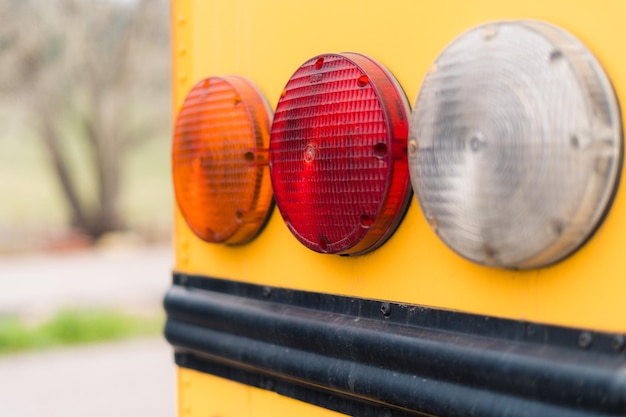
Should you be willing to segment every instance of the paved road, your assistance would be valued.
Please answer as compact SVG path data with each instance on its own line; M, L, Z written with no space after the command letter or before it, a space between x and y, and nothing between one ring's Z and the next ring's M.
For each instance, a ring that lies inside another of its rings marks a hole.
M172 350L161 337L150 339L82 346L0 357L0 417L134 417L138 416L171 417L175 416L175 382ZM90 252L0 258L0 314L17 314L37 321L61 308L87 306L111 307L145 311L160 311L163 296L171 281L172 253L169 247L123 250L119 248Z
M79 306L95 306L131 308L160 308L162 298L170 283L173 261L171 247L157 247L155 248L111 248L104 250L57 254L46 254L0 258L0 314L15 314L33 316L49 314L61 307Z
M43 353L14 355L0 358L0 416L12 417L137 417L141 416L158 417L175 417L175 373L170 347L161 339L149 339L60 349Z

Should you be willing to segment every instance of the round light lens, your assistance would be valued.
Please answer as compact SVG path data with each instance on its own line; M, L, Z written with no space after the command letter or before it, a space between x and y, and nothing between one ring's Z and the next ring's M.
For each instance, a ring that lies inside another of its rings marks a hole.
M445 243L461 255L477 263L507 268L533 268L553 263L569 255L587 240L600 223L612 200L621 168L622 140L619 108L610 82L597 60L583 44L564 30L542 22L518 21L487 24L464 33L443 51L425 78L414 108L409 145L410 168L414 189L427 221Z
M278 103L272 126L270 145L271 176L277 205L287 225L296 238L307 247L317 252L339 254L361 254L378 247L391 235L402 218L411 196L406 147L409 107L403 92L391 74L371 59L359 54L346 53L322 55L311 59L302 65L289 80Z
M239 77L213 77L201 81L194 86L186 98L176 120L173 142L172 157L173 179L176 199L183 215L191 229L203 240L215 243L240 244L248 242L258 234L271 212L273 202L268 162L270 112L263 97L250 81Z

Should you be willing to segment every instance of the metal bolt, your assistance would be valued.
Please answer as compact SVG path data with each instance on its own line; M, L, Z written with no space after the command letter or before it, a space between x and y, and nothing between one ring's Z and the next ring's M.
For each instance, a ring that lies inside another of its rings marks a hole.
M549 55L549 62L553 63L563 58L563 51L556 49L552 51L551 51Z
M385 317L389 317L391 314L391 305L388 303L382 303L380 309L382 313Z
M557 219L553 219L550 223L553 233L557 236L558 236L562 235L565 229L565 225L563 221Z
M493 25L488 25L490 26L486 26L483 30L483 40L485 41L489 41L495 37L498 33L498 31L497 27Z
M268 286L265 286L262 292L264 297L266 298L270 298L272 294L272 288Z
M590 348L593 341L593 337L591 333L589 332L583 332L579 335L578 342L579 346L584 349L586 349Z
M496 259L497 253L496 249L495 249L487 244L483 244L484 262L487 264L492 265L496 264Z
M305 162L310 163L315 159L316 153L315 147L310 144L306 146L304 153L304 160Z
M482 150L482 149L486 147L486 144L483 135L480 133L476 133L475 135L471 137L469 141L469 145L470 149L474 152L478 152Z
M621 352L624 348L626 344L626 341L623 335L616 335L612 337L611 342L611 348L616 352Z

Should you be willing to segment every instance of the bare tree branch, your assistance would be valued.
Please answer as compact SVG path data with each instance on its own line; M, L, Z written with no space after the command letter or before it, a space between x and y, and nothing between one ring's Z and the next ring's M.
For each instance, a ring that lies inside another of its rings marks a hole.
M39 118L41 122L40 129L41 133L41 137L45 146L53 168L63 193L71 215L71 225L81 228L90 223L83 206L79 198L75 182L68 169L69 165L65 155L62 151L61 141L53 124L53 118L49 113L49 109L40 104L36 109L40 114Z
M167 91L169 56L162 53L168 46L168 9L165 0L131 0L124 2L109 0L57 0L51 3L32 0L4 0L0 5L0 13L7 12L14 16L0 24L0 90L26 96L25 102L34 103L32 115L39 127L38 131L67 204L71 223L95 238L108 231L123 228L124 222L119 208L125 155L132 146L150 137L155 128L162 128L154 120L168 119L164 115L145 117L147 109L140 105L151 101L152 86L159 83ZM64 152L64 144L71 140L82 140L89 149L92 169L88 172L77 172ZM75 176L92 175L96 190L94 201L80 194ZM159 68L165 77L154 70ZM24 28L23 21L31 24Z

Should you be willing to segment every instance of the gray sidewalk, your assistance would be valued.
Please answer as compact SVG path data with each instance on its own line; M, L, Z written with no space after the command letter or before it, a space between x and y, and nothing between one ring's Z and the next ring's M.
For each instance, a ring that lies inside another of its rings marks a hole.
M171 348L161 336L154 338L62 348L39 352L0 356L0 416L15 417L133 417L138 416L175 417L175 370ZM162 298L170 284L173 261L172 250L168 247L123 249L119 248L74 253L27 255L0 258L0 314L16 314L37 320L65 307L107 307L149 312L161 312Z
M175 371L170 348L163 339L146 339L113 343L67 348L38 353L32 353L0 357L0 416L12 417L135 417L139 416L162 417L175 417Z
M37 316L51 313L61 307L83 306L116 307L128 309L159 308L163 297L170 283L173 260L172 249L166 246L150 248L110 248L99 250L52 254L21 255L12 257L0 258L0 314L15 314L30 316Z

